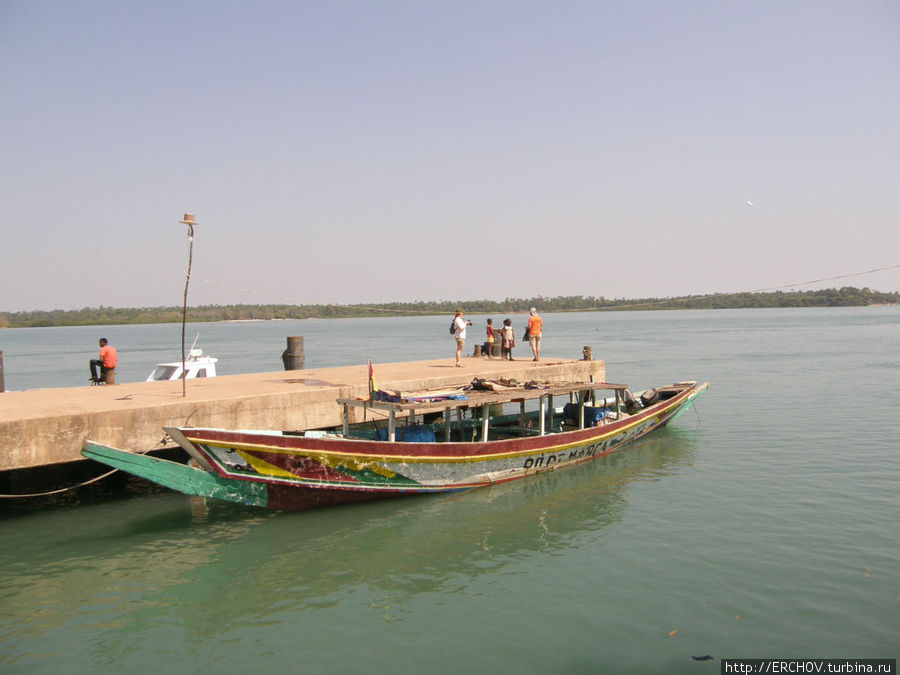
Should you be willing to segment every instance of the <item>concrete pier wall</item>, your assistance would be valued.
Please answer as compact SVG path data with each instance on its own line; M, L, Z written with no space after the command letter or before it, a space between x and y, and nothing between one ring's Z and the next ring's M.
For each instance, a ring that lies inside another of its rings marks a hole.
M0 471L38 467L80 460L81 443L87 439L125 449L141 451L157 447L164 435L163 426L184 426L230 428L263 428L302 430L337 425L341 422L337 399L368 396L368 368L364 365L337 368L283 371L187 380L187 397L182 396L182 381L126 383L115 385L0 393ZM379 388L407 392L456 387L471 382L472 378L550 381L605 381L605 366L603 361L579 361L547 358L539 362L469 359L462 368L455 368L452 359L375 365L375 374Z

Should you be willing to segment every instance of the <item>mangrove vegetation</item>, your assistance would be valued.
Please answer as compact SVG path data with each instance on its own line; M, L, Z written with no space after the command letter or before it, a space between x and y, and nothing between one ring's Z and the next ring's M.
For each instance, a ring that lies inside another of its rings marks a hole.
M527 311L533 306L540 312L593 311L637 311L660 310L860 306L891 304L900 304L900 293L875 291L868 288L845 287L837 289L785 292L781 291L687 296L668 298L610 299L591 296L508 298L502 301L484 300L426 301L344 305L331 304L317 305L207 305L188 308L188 319L192 322L255 320L397 316L448 315L460 306L466 314L507 314ZM182 322L182 307L117 308L101 306L70 310L0 312L0 328L166 323Z

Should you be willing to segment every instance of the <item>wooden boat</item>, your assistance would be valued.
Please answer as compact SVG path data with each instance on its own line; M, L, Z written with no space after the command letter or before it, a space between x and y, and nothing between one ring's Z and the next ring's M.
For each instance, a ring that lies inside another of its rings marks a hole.
M337 429L306 431L258 431L199 428L166 428L166 432L190 455L190 465L128 452L85 440L82 455L184 493L278 510L296 510L396 496L462 490L516 479L585 462L614 451L664 425L685 411L709 387L708 383L682 382L648 391L635 400L626 385L587 382L519 385L482 383L483 389L409 396L371 396L367 399L339 399L344 423ZM350 425L351 412L380 419ZM568 405L559 410L553 406L562 397L568 397ZM602 391L613 394L599 399Z

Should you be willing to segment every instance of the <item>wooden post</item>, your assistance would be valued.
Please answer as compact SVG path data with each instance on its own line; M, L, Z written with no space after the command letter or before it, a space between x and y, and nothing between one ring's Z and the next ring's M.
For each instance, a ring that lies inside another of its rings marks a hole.
M540 423L539 428L540 436L545 435L545 426L546 404L545 398L542 394L539 398L539 413Z
M583 346L583 359L581 360L591 361L593 360L592 355L592 348L589 346Z
M489 416L490 416L489 407L491 407L487 404L482 405L482 442L488 441Z
M388 432L388 440L391 442L395 442L396 438L396 419L395 410L391 409L389 413Z
M295 336L293 337L287 337L287 349L282 353L282 358L285 370L300 370L305 368L304 339L302 336Z
M3 353L0 349L0 393L5 392L4 372L3 367Z
M444 414L444 438L445 442L450 442L451 426L451 420L452 416L450 407L446 407Z
M553 415L554 411L553 406L553 398L552 394L548 394L548 425L549 433L553 433Z

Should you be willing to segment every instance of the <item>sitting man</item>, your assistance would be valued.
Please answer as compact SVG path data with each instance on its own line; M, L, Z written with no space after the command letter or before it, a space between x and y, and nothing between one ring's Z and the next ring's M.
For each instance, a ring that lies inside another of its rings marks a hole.
M98 341L100 346L98 358L90 360L91 382L96 384L107 381L107 373L114 370L117 364L117 354L115 348L109 345L106 338L102 338ZM100 375L98 379L97 370L98 366L100 369Z

